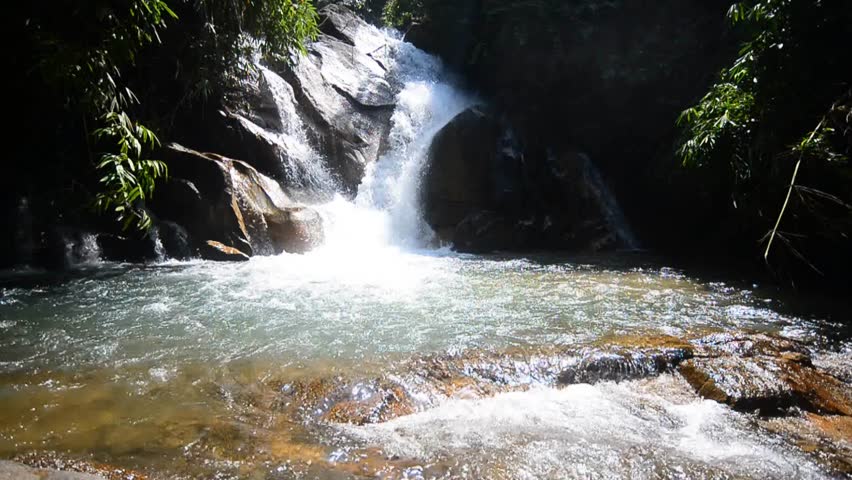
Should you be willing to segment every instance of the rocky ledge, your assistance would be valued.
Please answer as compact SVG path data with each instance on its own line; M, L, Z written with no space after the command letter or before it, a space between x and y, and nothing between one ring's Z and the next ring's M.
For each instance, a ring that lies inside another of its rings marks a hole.
M757 425L808 453L832 471L842 475L852 472L852 386L812 361L806 344L764 332L712 333L694 338L680 338L663 335L622 336L603 339L592 345L541 349L515 349L497 352L471 351L455 355L429 355L405 361L380 378L366 379L326 378L275 385L277 410L284 404L291 415L301 421L364 424L385 422L401 416L432 408L450 399L475 399L537 386L561 387L571 384L634 380L666 373L679 376L701 396L753 416Z
M260 173L247 163L210 153L203 153L174 144L166 149L173 177L162 189L153 208L160 218L180 226L185 240L189 242L189 250L199 252L202 257L217 260L244 260L253 255L270 255L283 253L304 253L321 243L323 238L322 220L316 211L292 200L276 181ZM164 232L163 243L178 243L172 234Z

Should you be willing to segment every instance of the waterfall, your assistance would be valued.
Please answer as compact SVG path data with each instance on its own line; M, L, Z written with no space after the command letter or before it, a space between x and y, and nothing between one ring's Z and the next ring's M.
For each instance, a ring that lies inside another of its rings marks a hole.
M160 235L159 227L156 225L152 225L149 229L147 233L150 240L152 244L154 254L154 258L157 263L162 262L167 259L167 255L162 241Z
M236 116L243 127L274 145L280 158L282 173L291 193L298 197L310 198L332 195L336 189L335 183L320 155L309 142L304 124L297 110L293 87L277 74L262 64L259 59L253 62L259 74L258 80L262 87L273 98L277 124L261 126L243 116Z
M580 154L582 161L582 169L586 185L588 185L607 223L624 246L630 250L639 250L639 243L631 229L615 196L606 183L597 167L587 155Z
M263 65L258 64L260 73L275 102L281 127L280 131L270 136L268 131L264 133L280 148L285 176L291 185L298 190L324 194L332 193L336 188L335 182L319 155L308 140L304 125L296 107L296 101L292 87L278 75Z
M368 165L354 201L349 201L338 195L330 202L318 207L324 218L327 232L325 249L351 252L381 249L389 246L400 248L420 248L430 245L435 235L423 219L419 203L419 188L430 145L437 132L457 115L474 103L474 99L456 87L440 60L403 41L397 32L379 29L371 26L361 26L354 36L355 48L379 62L385 70L385 79L398 90L386 148L377 161ZM276 90L288 103L290 94L285 87ZM304 137L290 136L289 141L302 141ZM318 157L310 157L310 161L319 161Z

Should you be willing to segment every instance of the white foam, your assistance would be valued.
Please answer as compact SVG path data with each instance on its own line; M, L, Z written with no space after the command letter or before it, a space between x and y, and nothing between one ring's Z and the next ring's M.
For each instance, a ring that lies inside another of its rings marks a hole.
M561 390L540 389L477 400L454 400L432 410L404 417L382 424L361 427L342 426L344 433L370 445L380 445L386 455L430 463L459 458L469 471L506 478L719 478L728 476L754 478L825 478L820 470L801 454L791 452L757 435L749 426L749 419L717 403L696 398L682 380L665 376L658 379L599 385L573 385Z

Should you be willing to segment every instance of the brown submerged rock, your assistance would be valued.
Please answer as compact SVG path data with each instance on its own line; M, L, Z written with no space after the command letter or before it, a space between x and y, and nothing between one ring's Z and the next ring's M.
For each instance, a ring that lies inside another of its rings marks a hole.
M27 480L31 479L46 480L145 480L149 477L137 471L119 467L69 458L53 452L31 453L16 456L12 461L0 461L0 480Z
M773 415L782 414L795 406L814 413L852 415L852 390L848 384L814 367L804 345L793 340L762 334L713 334L696 342L695 358L686 361L679 366L680 373L701 396L729 405L740 411L758 411L763 414Z
M69 471L63 471L44 469L37 469L13 462L0 460L0 480L104 480L107 478L100 475Z
M809 413L799 416L763 419L759 421L759 426L772 433L781 436L785 441L804 452L813 456L815 460L822 464L834 473L841 475L852 475L852 417L846 416L823 416Z
M339 423L348 423L358 425L384 422L402 416L410 414L415 411L411 400L402 387L398 386L385 385L364 399L344 401L336 404L323 416L323 420Z

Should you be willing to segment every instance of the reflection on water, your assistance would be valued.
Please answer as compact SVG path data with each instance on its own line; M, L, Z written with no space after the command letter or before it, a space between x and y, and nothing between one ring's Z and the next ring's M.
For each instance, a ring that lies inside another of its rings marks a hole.
M32 451L55 451L172 476L227 475L263 478L337 478L384 473L390 478L552 478L570 476L598 478L759 478L820 477L820 472L809 461L756 434L745 417L700 400L674 376L556 390L542 387L478 400L450 400L416 414L366 427L342 427L317 414L342 387L357 399L357 378L367 381L409 368L409 359L422 355L593 344L599 338L630 333L663 333L682 335L737 328L761 328L818 341L823 322L784 315L778 302L752 290L703 281L635 257L605 259L597 266L551 258L534 259L460 256L446 252L383 252L380 263L375 257L349 258L344 269L336 252L320 251L310 255L254 259L242 266L200 262L150 267L105 265L56 280L34 273L5 276L0 303L0 458ZM410 395L423 378L408 381Z

